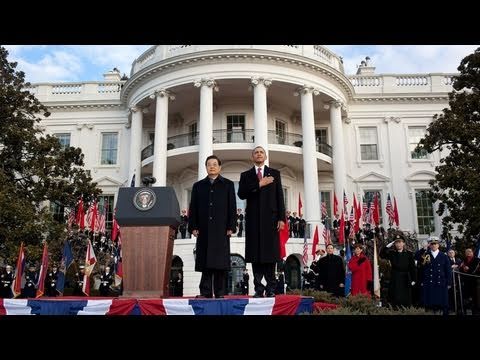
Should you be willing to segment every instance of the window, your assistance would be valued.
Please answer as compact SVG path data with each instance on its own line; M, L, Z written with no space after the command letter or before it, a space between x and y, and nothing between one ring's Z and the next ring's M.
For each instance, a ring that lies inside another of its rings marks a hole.
M282 121L276 120L275 122L275 126L276 140L277 144L285 144L286 136L286 123Z
M316 140L317 144L328 144L328 139L327 128L320 128L315 130Z
M361 160L378 160L378 144L377 127L359 127L360 136L360 140Z
M198 143L198 137L197 122L193 122L195 123L190 124L188 128L188 140L189 146L197 145Z
M382 203L381 192L378 190L366 190L364 194L364 198L367 205L367 209L370 209L370 205L374 203L374 198L376 193L378 198L379 212L379 220L380 224L383 224L382 207ZM369 215L367 218L371 219L370 222L373 222L373 214L367 214Z
M245 142L245 115L227 115L227 142Z
M118 139L118 133L102 133L102 139L101 162L102 165L113 165L117 163Z
M427 150L423 149L416 150L416 147L422 138L424 138L426 134L426 126L416 126L414 127L409 127L408 130L409 144L409 148L411 159L427 159L428 155Z
M61 145L61 148L62 150L66 148L70 147L70 143L71 135L70 133L58 133L60 134L55 134L55 135L58 139Z
M53 219L58 222L60 223L64 223L65 222L64 213L64 206L58 204L54 202L51 202L50 205L50 210L53 216Z
M113 219L114 203L114 195L102 195L98 197L98 210L99 216L104 213L104 209L106 209L105 229L109 232L112 228Z
M418 230L419 235L428 235L435 232L434 218L433 205L432 199L428 195L428 190L416 190L415 193L417 214Z

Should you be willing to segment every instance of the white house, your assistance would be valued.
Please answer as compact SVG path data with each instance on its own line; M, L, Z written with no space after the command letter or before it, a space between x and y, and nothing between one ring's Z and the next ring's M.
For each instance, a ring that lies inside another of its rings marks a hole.
M360 64L356 75L345 74L341 58L321 45L158 45L150 48L133 62L129 80L121 80L117 70L106 73L102 82L63 83L34 83L30 89L53 113L40 123L46 133L55 134L64 144L82 148L87 169L103 191L103 201L109 201L112 210L120 186L130 186L134 173L137 187L144 175L153 175L158 180L154 186L172 186L175 190L182 210L188 207L192 183L207 175L203 162L212 152L223 160L222 174L238 184L240 173L251 166L250 155L254 145L261 145L268 151L269 165L281 171L287 209L297 211L299 193L303 203L303 214L308 224L318 225L321 219L320 203L325 201L330 217L332 213L334 190L341 204L344 189L351 205L353 192L359 200L365 196L369 201L378 192L381 203L381 217L387 227L385 204L388 193L396 197L402 230L416 231L420 239L440 232L440 221L425 193L439 159L439 154L429 155L413 151L434 116L447 106L453 74L378 74L368 58ZM182 269L184 276L184 295L197 295L200 273L193 272L195 239L176 239L174 250L174 270ZM287 245L287 278L293 287L300 279L303 239L290 239ZM244 266L244 238L236 237L231 239L232 265L229 288L232 292ZM243 200L237 199L239 209L244 207ZM250 293L254 289L251 275Z

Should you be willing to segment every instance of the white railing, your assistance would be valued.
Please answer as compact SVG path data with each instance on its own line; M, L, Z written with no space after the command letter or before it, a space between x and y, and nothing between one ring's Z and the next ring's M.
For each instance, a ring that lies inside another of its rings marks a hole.
M378 75L361 75L347 76L354 87L357 94L368 93L393 93L410 92L414 93L429 92L450 92L452 89L452 80L455 74L382 74Z
M73 101L96 100L100 99L109 101L110 100L119 100L122 87L125 81L118 81L107 82L93 82L71 83L39 83L23 88L36 96L41 102L58 101Z
M120 93L121 89L121 84L119 83L99 83L97 89L98 93Z
M452 85L453 83L453 77L455 76L451 75L445 75L443 81L444 79L444 84L447 85Z
M58 84L52 86L52 90L51 93L54 94L80 94L82 90L82 84Z
M411 75L409 76L397 76L396 78L396 82L397 86L425 86L429 84L429 77L421 75Z
M28 87L24 87L23 91L28 91L32 94L36 94L38 90L37 86L36 85L32 85Z
M177 56L198 52L223 50L227 51L232 50L248 50L253 51L257 50L262 51L269 50L277 52L281 52L299 55L315 60L328 65L339 71L343 72L343 64L341 58L329 50L325 47L318 45L159 45L151 47L133 62L131 74L132 75L153 63Z
M355 88L355 86L361 87L365 87L365 86L369 87L373 87L382 86L383 84L382 80L383 80L381 76L358 76L360 77L350 78L350 80Z

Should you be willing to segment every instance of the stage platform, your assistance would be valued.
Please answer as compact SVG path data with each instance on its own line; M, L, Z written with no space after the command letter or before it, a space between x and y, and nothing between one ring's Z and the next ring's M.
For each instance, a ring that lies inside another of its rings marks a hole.
M255 315L298 315L304 313L311 313L314 309L314 298L295 295L277 295L276 297L266 298L256 298L245 296L228 296L222 299L172 298L122 298L78 297L62 297L54 298L46 297L35 299L0 299L0 315L129 315Z

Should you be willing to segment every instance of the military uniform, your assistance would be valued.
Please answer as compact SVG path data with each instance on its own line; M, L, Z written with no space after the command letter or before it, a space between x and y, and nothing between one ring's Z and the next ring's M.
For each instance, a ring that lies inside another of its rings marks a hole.
M25 298L35 298L36 296L36 292L37 288L36 288L38 280L38 274L34 269L34 268L29 269L25 274L25 284L23 289L22 290L22 297Z
M74 287L72 295L75 296L86 296L84 292L83 293L84 274L83 272L79 272L75 274Z
M100 284L99 291L101 296L109 296L110 290L110 286L112 285L113 281L113 277L112 273L108 272L109 273L106 272L101 275L100 280Z
M56 289L58 277L58 272L56 269L49 272L48 272L46 280L46 295L50 297L54 297L58 295L58 293Z
M13 297L13 293L11 288L14 278L14 273L11 271L6 271L0 275L0 298L11 298Z
M423 288L423 297L425 308L436 310L443 310L443 314L447 315L449 310L448 295L448 288L451 284L452 279L451 272L451 266L447 255L439 251L435 258L433 255L431 250L429 249L422 260L423 272L422 286Z

